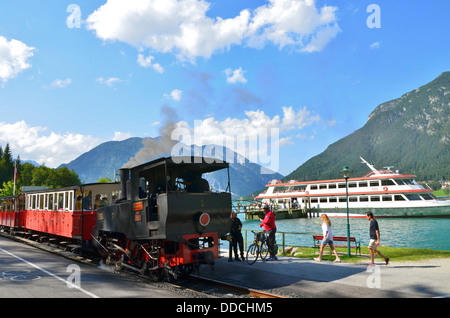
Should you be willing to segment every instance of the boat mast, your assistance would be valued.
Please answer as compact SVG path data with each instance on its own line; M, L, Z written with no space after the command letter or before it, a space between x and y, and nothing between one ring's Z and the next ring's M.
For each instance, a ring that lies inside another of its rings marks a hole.
M374 172L376 172L376 169L364 159L360 156L360 158L362 161L362 163L364 163Z

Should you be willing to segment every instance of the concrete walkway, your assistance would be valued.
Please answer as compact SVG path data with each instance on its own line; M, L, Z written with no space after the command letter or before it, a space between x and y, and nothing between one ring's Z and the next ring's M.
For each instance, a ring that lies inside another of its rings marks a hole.
M218 278L224 278L228 281L238 284L245 282L254 288L263 289L289 297L358 297L401 298L428 297L450 297L450 259L432 259L424 261L404 262L397 262L393 260L386 266L383 259L375 258L375 266L367 266L369 259L358 264L344 263L335 263L328 261L316 262L315 260L278 256L278 261L267 262L259 260L254 265L249 265L245 262L228 262L228 251L222 250L221 257L216 261L215 272L203 270L201 275Z

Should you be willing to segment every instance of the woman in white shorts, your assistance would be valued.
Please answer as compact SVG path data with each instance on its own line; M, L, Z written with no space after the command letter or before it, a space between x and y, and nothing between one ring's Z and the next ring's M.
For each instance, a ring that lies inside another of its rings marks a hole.
M337 258L333 261L336 262L340 262L340 259L334 247L333 241L333 237L331 225L331 222L326 214L322 214L321 217L323 223L321 225L323 233L323 239L321 244L320 249L319 257L313 259L319 262L321 261L322 256L325 245L329 245L331 249L334 253L336 257Z

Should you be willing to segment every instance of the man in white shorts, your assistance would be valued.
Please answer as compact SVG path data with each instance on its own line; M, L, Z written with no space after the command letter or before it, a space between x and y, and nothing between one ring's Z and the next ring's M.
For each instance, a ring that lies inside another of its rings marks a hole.
M374 254L376 253L383 258L384 258L386 265L388 265L390 259L389 258L384 256L379 250L378 252L378 247L380 243L380 234L378 225L377 221L373 218L373 216L372 212L366 212L366 217L370 222L370 241L368 246L370 254L371 259L371 263L367 266L374 265Z

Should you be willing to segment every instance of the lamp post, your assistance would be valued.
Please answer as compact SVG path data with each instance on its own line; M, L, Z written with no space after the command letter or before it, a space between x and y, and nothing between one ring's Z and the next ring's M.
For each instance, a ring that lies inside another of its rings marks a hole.
M340 172L344 174L344 176L346 183L346 192L347 212L347 232L348 252L348 256L352 255L351 254L350 241L350 232L349 213L349 205L348 186L348 179L351 172L354 172L349 170L348 166L344 166L343 170Z

